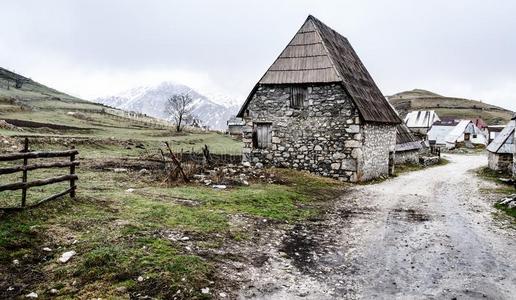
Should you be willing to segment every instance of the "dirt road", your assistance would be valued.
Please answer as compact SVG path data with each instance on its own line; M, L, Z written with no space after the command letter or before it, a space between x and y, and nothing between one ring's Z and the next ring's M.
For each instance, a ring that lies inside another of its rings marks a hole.
M323 219L300 225L282 236L282 244L268 249L270 258L264 265L247 270L250 280L240 293L241 299L481 299L516 299L516 231L507 219L495 217L492 202L480 193L482 186L490 184L476 178L471 170L487 164L486 156L447 155L450 164L407 174L373 185L357 186L337 200L335 205Z

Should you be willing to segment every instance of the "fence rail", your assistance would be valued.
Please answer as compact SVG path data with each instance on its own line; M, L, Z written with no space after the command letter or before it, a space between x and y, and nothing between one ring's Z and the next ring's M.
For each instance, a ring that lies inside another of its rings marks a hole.
M48 185L67 181L70 183L68 189L41 200L32 206L38 205L44 202L52 200L68 194L73 198L75 198L76 187L75 182L79 179L75 173L75 169L80 163L76 161L76 157L79 153L73 146L72 149L63 151L46 151L33 152L29 151L29 139L25 138L24 143L24 147L22 151L18 153L4 154L0 156L0 162L7 162L23 159L23 165L0 168L0 175L13 174L13 173L22 172L22 181L8 184L0 185L0 191L7 191L22 190L21 203L21 207L10 207L1 209L17 209L26 207L27 193L29 188ZM50 178L28 181L28 172L39 169L51 169L53 168L69 168L69 174ZM64 162L39 163L29 164L29 159L52 158L58 158L60 157L69 157L70 161Z

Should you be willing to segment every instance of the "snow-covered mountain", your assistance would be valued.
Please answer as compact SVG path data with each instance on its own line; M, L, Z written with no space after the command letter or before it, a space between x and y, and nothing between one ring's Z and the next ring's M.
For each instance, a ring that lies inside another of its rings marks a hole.
M237 113L239 107L236 102L226 97L219 95L208 97L185 85L169 82L164 82L154 86L139 87L131 89L116 95L98 98L93 101L113 107L129 111L133 111L143 113L155 117L165 119L169 119L170 116L166 113L166 103L168 98L175 94L184 93L188 93L193 97L192 110L192 115L200 120L212 129L222 130L226 128L226 121Z

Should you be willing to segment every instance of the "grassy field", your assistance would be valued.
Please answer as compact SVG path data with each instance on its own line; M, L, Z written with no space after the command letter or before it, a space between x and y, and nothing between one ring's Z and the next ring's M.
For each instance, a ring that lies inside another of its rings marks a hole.
M112 170L81 166L78 170L80 180L77 200L65 197L28 210L0 215L0 275L0 298L9 298L34 292L48 298L52 289L57 290L57 299L126 298L134 297L138 294L164 299L209 299L214 293L204 294L200 290L207 287L216 292L229 292L217 271L216 259L207 253L223 247L228 243L237 243L253 239L254 231L232 222L233 216L244 216L259 223L264 219L274 223L298 222L318 214L318 204L332 196L330 192L342 189L343 185L332 180L319 178L306 173L287 170L269 170L282 179L280 184L253 182L248 186L237 186L221 190L195 183L173 187L165 186L151 174L143 175L136 171L117 173ZM67 187L65 185L54 185L48 188L29 189L29 204ZM16 205L19 200L19 193L0 193L2 205ZM78 252L67 264L56 261L62 253L72 250ZM30 172L30 179L59 175L59 171ZM5 182L16 180L18 175L1 178ZM96 156L85 152L84 157ZM45 246L53 250L44 251Z
M137 119L122 117L119 111L73 97L31 81L26 82L21 89L7 88L3 79L13 75L0 68L0 120L10 120L18 126L0 126L0 152L20 150L22 137L29 136L31 150L62 150L75 146L79 151L80 167L76 170L79 176L77 198L71 200L68 196L22 211L0 212L0 299L22 298L31 292L37 292L40 298L75 299L129 299L147 297L163 299L209 299L221 292L231 293L230 284L219 271L219 261L245 261L248 256L217 257L229 245L246 244L251 255L253 240L261 233L258 228L298 222L319 214L319 205L332 196L332 192L343 188L342 184L300 172L281 170L270 170L279 180L274 183L249 179L249 185L233 185L223 191L201 183L165 185L163 166L147 163L148 158L160 158L160 148L164 150L163 141L169 142L173 151L198 152L206 144L214 154L241 155L241 142L223 134L189 129L181 133L175 132L171 126L153 126L156 120L149 118ZM67 183L28 189L28 205L67 188ZM0 192L0 207L15 207L20 205L21 192ZM65 170L39 170L29 172L29 181L67 174ZM20 181L20 173L0 177L0 185ZM77 253L68 263L60 263L58 259L62 253L72 250ZM0 163L0 167L17 165L21 162ZM246 227L234 219L246 220ZM202 288L210 288L210 293L202 293ZM120 172L114 168L126 168Z
M121 141L130 140L134 143L142 144L148 148L158 148L160 141L169 141L174 148L188 150L193 147L197 150L206 144L216 153L229 153L236 154L240 153L241 144L226 136L212 132L202 132L196 129L187 129L185 133L177 134L172 125L164 126L165 122L149 117L141 116L137 119L125 117L123 112L98 104L79 99L40 84L27 78L21 89L14 88L14 77L19 76L4 69L0 68L0 120L14 120L20 124L13 128L0 128L0 135L9 136L53 137L74 138L78 140L90 140L98 143L103 140L117 140ZM7 81L10 81L10 88L7 90ZM89 151L92 156L98 151ZM113 154L117 151L107 151Z
M127 144L120 141L129 141L133 144L142 144L147 150L152 149L157 151L162 141L168 141L175 150L198 151L206 144L213 153L220 153L239 154L241 150L241 144L230 137L216 132L204 132L193 129L187 129L182 133L176 133L173 127L159 126L150 126L151 119L138 120L117 115L114 111L93 103L73 102L66 102L66 107L60 106L61 100L42 100L38 98L24 101L30 108L18 105L8 105L11 109L0 110L0 120L15 120L19 122L34 122L11 128L0 128L0 135L11 137L29 136L37 143L46 143L51 149L54 144L61 146L58 142L51 143L52 140L66 139L75 141L83 152L90 156L102 156L106 151L109 155L120 156L128 155ZM85 111L80 110L86 105L96 109ZM52 108L42 108L42 103ZM133 153L136 157L142 153Z

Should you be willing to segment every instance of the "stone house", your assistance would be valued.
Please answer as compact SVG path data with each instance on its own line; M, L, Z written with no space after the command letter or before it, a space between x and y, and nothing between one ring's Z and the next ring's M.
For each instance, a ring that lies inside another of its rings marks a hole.
M419 161L419 154L423 147L422 145L422 141L416 138L405 124L400 124L396 126L396 135L395 156L394 160L395 164L404 164L408 163L417 164Z
M452 149L463 146L471 148L477 146L481 146L485 147L487 144L487 138L484 134L479 128L475 126L471 120L460 120L458 124L451 130L445 138L445 144L448 149Z
M494 140L489 144L487 148L488 154L488 165L490 169L497 171L506 172L510 174L512 170L513 163L514 141L514 135L516 122L515 120L511 120Z
M396 126L401 120L382 94L346 38L324 24L313 16L309 16L284 50L251 91L237 116L244 118L246 124L243 135L243 160L267 165L307 170L317 174L354 182L366 180L389 174L389 155L393 155L396 141Z

